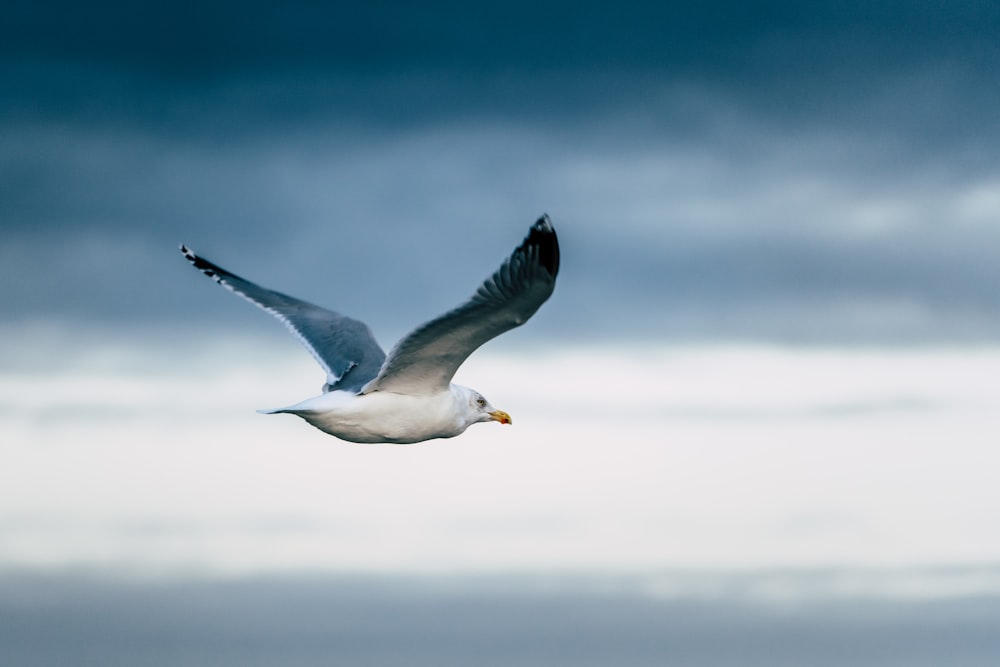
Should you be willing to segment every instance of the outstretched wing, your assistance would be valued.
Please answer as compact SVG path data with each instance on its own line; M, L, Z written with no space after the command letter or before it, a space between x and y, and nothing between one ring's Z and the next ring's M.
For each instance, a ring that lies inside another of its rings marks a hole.
M306 347L327 373L327 381L323 391L340 390L357 391L376 376L385 358L385 354L374 338L368 326L361 322L301 300L259 286L232 273L197 255L182 244L180 250L194 266L219 284L275 316L285 324Z
M483 283L469 300L457 308L421 326L406 336L393 348L375 379L365 386L361 392L384 391L418 395L434 393L446 389L458 368L470 354L487 341L526 322L552 294L559 266L559 250L556 234L548 216L543 216L533 226L523 242L490 278Z

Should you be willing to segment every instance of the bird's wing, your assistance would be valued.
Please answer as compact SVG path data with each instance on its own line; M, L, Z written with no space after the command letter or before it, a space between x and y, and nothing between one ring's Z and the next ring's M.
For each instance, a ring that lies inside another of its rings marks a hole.
M368 326L361 322L301 300L259 286L232 273L197 255L182 244L179 248L192 265L224 287L270 313L283 322L306 347L327 373L327 381L323 391L340 390L357 391L376 376L385 358L385 354L374 338Z
M447 388L458 368L469 355L487 341L527 321L549 297L553 291L559 266L559 250L556 234L547 215L535 223L522 243L491 277L484 281L473 296L462 305L418 328L403 338L390 352L377 376L363 388L362 392L383 391L417 395L434 393Z

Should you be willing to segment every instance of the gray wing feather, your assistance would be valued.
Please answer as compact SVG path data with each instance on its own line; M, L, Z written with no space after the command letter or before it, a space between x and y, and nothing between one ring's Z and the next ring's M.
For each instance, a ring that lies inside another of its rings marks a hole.
M548 216L543 216L533 226L524 241L489 279L485 281L468 301L455 309L421 326L402 339L393 349L383 364L378 376L364 387L362 392L387 391L408 394L430 394L447 388L458 368L470 354L487 341L526 322L552 294L559 266L559 249L556 235Z
M339 390L357 391L376 376L385 358L385 354L374 338L368 326L359 321L284 294L261 287L232 273L197 255L182 244L180 250L195 267L224 287L277 317L305 346L328 374L324 391Z

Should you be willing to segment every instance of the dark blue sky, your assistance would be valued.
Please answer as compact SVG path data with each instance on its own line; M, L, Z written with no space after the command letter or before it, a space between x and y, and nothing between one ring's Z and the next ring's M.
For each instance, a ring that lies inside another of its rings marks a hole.
M181 240L236 272L370 321L384 342L464 298L510 249L543 210L552 215L565 245L564 277L546 319L524 336L566 334L588 339L744 339L871 342L996 340L1000 331L998 242L1000 238L1000 90L994 85L1000 58L1000 9L987 2L649 3L504 3L485 8L465 3L295 3L267 6L238 3L89 4L16 2L5 7L0 34L3 86L0 90L0 280L11 286L0 298L11 322L158 324L211 309L220 328L246 321L185 269L174 249Z

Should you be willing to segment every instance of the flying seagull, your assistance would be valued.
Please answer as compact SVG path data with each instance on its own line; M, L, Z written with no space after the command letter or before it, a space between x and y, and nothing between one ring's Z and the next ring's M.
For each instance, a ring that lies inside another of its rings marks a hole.
M477 391L450 382L459 367L472 352L489 340L526 322L552 294L559 266L559 251L556 232L545 214L531 226L529 234L494 274L485 280L467 302L411 331L386 355L364 323L304 301L262 287L229 272L181 245L181 252L198 269L218 283L278 318L296 335L323 368L327 377L322 394L288 407L258 411L266 414L283 413L295 414L317 428L340 439L353 442L405 444L457 436L474 423L490 421L511 424L509 414L495 408Z

